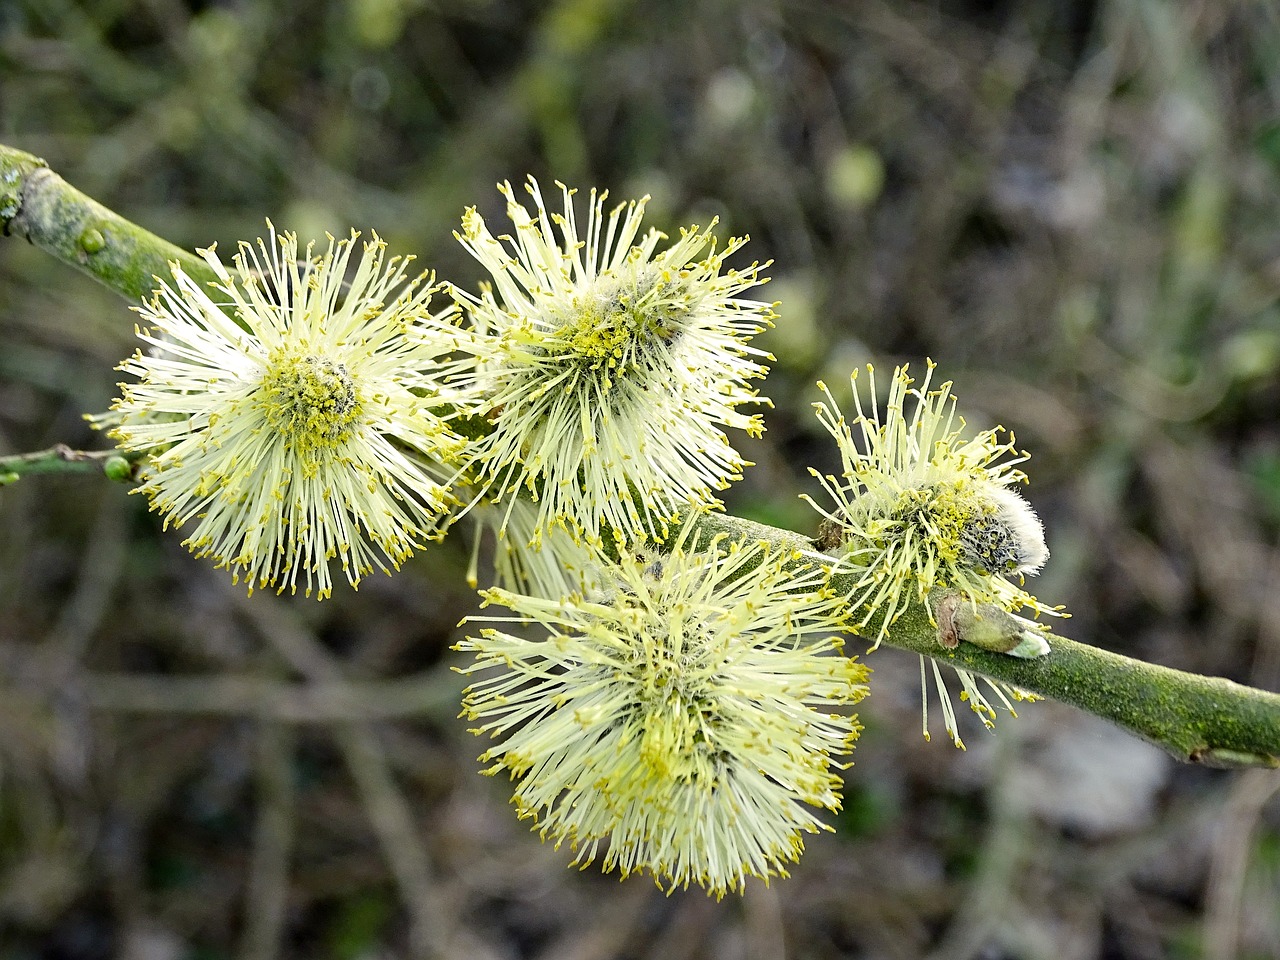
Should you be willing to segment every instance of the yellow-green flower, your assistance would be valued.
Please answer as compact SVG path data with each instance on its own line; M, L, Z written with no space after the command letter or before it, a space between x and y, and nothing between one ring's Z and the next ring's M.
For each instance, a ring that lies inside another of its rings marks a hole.
M607 561L596 548L573 539L562 529L552 528L543 535L538 531L538 505L524 498L517 498L509 505L480 504L468 513L475 529L467 578L473 588L478 585L481 548L491 548L492 583L498 587L512 593L551 599L585 594L599 585Z
M476 209L467 210L458 239L493 277L478 296L455 292L480 337L490 340L474 371L477 393L486 399L492 434L478 442L470 458L489 497L509 505L522 488L539 501L538 532L557 524L597 545L607 532L622 540L661 535L682 508L718 505L712 493L738 478L745 463L721 428L732 427L757 436L764 430L759 416L739 412L739 406L766 403L747 384L767 370L757 360L769 356L747 344L772 319L771 305L739 296L762 282L757 263L740 270L726 269L723 261L746 241L735 238L719 252L710 231L688 228L673 245L658 250L663 235L652 229L641 235L644 199L604 211L605 195L592 191L584 231L580 233L570 190L561 186L563 213L549 214L536 181L528 181L533 211L518 203L509 184L500 185L515 235L495 238Z
M996 708L983 690L984 685L999 705L1013 717L1018 717L1013 702L1031 702L1041 699L1038 696L1003 682L957 667L952 667L961 684L960 700L967 704L988 731L995 728ZM931 658L920 656L922 729L924 740L931 740L929 729L929 676L930 672L941 705L945 730L955 746L962 750L966 749L959 732L955 710L938 662Z
M841 560L837 570L859 577L849 601L861 614L860 629L876 623L876 646L912 602L923 602L932 591L952 589L972 604L990 603L1012 612L1025 606L1039 613L1045 609L1009 578L1037 572L1048 557L1041 524L1031 506L1010 487L1027 479L1015 466L1027 458L1013 446L1013 437L997 427L966 438L964 420L958 416L949 381L931 392L932 362L923 384L915 389L905 367L896 368L882 417L876 396L874 373L868 365L870 404L864 409L855 371L852 378L856 419L847 422L825 384L818 384L828 400L814 404L819 420L836 441L843 466L840 478L812 471L834 503L829 510L806 498L829 522Z
M218 279L206 288L174 265L174 284L165 283L140 311L149 327L138 335L151 347L120 365L140 382L121 385L122 396L105 419L123 449L152 451L140 489L170 525L193 528L184 543L198 556L208 556L254 586L328 595L331 591L330 561L336 560L353 586L371 570L395 567L434 533L450 500L445 487L463 444L433 408L459 398L446 381L465 361L451 358L461 345L453 308L431 315L432 278L407 276L405 258L388 258L378 237L357 247L355 232L313 259L311 246L299 260L296 237L271 230L269 241L241 245L231 272L211 249L202 253Z
M826 519L823 545L839 557L833 571L853 581L848 600L859 630L874 632L873 650L912 603L922 604L932 620L945 605L950 612L939 628L940 644L953 647L960 639L955 625L963 619L974 641L984 629L1012 620L1008 645L979 644L1023 657L1041 656L1050 650L1037 623L1003 615L1026 608L1035 614L1059 612L1043 605L1021 587L1023 575L1036 573L1048 558L1042 525L1030 505L1011 487L1027 478L1015 467L1027 457L1015 449L1013 437L996 427L967 437L948 382L930 391L934 366L930 361L924 382L916 389L905 367L895 369L885 409L879 408L873 371L868 365L869 403L864 407L855 370L852 380L856 418L848 423L825 384L819 384L827 401L815 404L819 420L837 442L843 471L839 477L812 472L834 503L828 509L812 503ZM979 678L1012 715L1012 701L1034 699L1019 689L957 669L963 690L961 697L990 729L996 710L979 685ZM928 669L941 699L946 730L957 747L963 747L949 695L936 662L921 658L923 724L928 739Z
M827 828L812 808L835 809L839 803L839 759L850 750L860 728L845 708L865 696L866 667L839 654L840 640L826 634L839 626L840 599L823 593L824 572L757 543L715 541L707 550L691 551L697 528L686 525L671 553L660 557L624 552L609 590L597 596L550 600L488 590L486 601L511 608L513 616L485 618L498 624L539 623L544 629L536 637L494 626L458 645L476 655L463 711L479 735L504 739L481 756L491 775L505 770L517 782L513 799L521 817L532 819L543 837L571 844L581 865L602 856L604 870L647 871L670 888L699 884L716 896L743 888L746 877L786 876L785 864L799 858L803 835Z

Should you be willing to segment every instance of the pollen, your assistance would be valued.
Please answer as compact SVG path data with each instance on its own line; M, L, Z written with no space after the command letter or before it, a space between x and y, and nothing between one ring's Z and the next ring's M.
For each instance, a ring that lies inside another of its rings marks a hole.
M344 364L326 357L292 354L277 348L268 359L267 368L256 398L264 416L270 426L289 439L299 453L322 449L335 449L343 445L350 437L353 426L360 420L361 406L355 381Z
M574 361L591 370L623 368L623 372L644 372L633 369L650 358L653 352L671 344L675 337L674 312L664 298L661 279L642 269L637 276L621 282L612 278L604 278L582 296L574 297L564 316L554 316L555 327L549 343L557 345L567 361Z

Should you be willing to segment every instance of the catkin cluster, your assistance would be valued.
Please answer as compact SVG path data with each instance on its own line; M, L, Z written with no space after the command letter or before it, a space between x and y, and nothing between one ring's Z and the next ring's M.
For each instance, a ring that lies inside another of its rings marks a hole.
M389 572L463 519L474 540L470 581L479 584L479 542L493 542L492 582L474 633L457 646L471 656L463 712L479 735L496 741L482 756L487 773L511 776L516 810L543 836L624 873L647 872L669 888L698 884L719 897L752 877L784 876L807 834L830 828L820 813L838 808L842 768L860 728L849 708L867 693L867 668L841 651L844 631L881 643L905 610L923 604L945 646L992 635L1018 656L1042 652L1043 635L1017 611L1044 612L1020 585L1047 557L1039 520L1011 486L1022 480L1011 436L965 434L948 387L914 389L905 369L895 370L883 412L872 381L865 406L855 379L856 419L847 423L827 389L817 415L840 449L842 474L824 477L823 536L811 551L709 535L701 523L746 465L738 438L763 432L758 382L771 358L752 341L772 324L774 305L747 295L765 281L761 265L727 266L745 239L718 245L711 228L688 227L673 240L643 224L644 200L606 208L606 195L590 192L583 217L565 186L552 210L532 179L524 201L502 184L511 231L495 235L475 208L465 211L457 238L491 277L475 292L440 282L354 233L317 251L286 232L241 245L228 266L212 248L202 253L217 279L202 286L178 268L141 310L143 347L119 368L133 377L110 412L95 418L125 451L144 456L138 489L193 550L255 588L330 596L336 571L354 587L375 570ZM961 672L962 695L988 724L995 712L973 675ZM960 742L942 674L930 659L949 734ZM994 628L988 610L1018 620L1015 629ZM1021 693L988 683L1003 707Z

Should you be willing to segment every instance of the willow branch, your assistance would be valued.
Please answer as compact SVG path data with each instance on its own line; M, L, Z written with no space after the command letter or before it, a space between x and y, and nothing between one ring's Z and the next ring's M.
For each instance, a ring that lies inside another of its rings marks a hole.
M1072 705L1109 720L1158 745L1180 760L1216 766L1280 766L1280 696L1225 680L1181 672L1111 653L1049 633L1050 654L1034 659L1022 659L978 648L964 641L951 650L940 645L937 628L922 604L905 612L884 643ZM134 302L150 292L155 275L168 275L168 262L176 260L195 278L212 276L203 262L116 215L65 183L34 156L0 146L0 223L7 232L22 236L66 262L86 271ZM798 534L726 515L713 515L703 523L704 538L720 533L766 541L781 548L814 550L812 541ZM0 475L73 468L98 454L67 457L57 449L40 454L0 459ZM248 696L257 702L257 690Z
M20 477L31 474L70 473L93 473L104 474L113 480L126 481L132 479L136 464L146 456L144 452L96 451L76 450L65 444L58 444L48 449L26 453L0 456L0 486L15 482Z
M1024 659L982 649L964 641L950 651L939 642L938 630L922 603L910 607L894 624L884 643L1075 706L1110 721L1161 747L1181 761L1221 767L1280 766L1280 694L1254 689L1220 677L1207 677L1155 665L1084 644L1053 633L1045 634L1052 651L1043 657ZM799 534L719 513L702 522L702 545L716 535L765 541L781 549L815 551L813 542ZM853 587L853 576L834 577L833 588L844 593Z
M135 303L144 300L158 285L155 278L171 276L169 264L176 261L195 280L213 279L213 273L203 260L119 216L66 182L38 157L0 144L0 227L5 235L18 236L88 274Z

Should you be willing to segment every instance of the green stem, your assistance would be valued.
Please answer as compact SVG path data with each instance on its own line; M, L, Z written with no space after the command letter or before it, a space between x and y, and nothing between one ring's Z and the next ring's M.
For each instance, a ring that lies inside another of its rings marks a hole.
M144 452L123 452L114 450L98 451L75 450L64 444L59 444L47 449L28 453L0 456L0 486L11 484L24 475L60 473L102 473L115 480L124 481L132 479L135 464L146 457Z
M68 264L77 267L133 302L143 301L158 286L157 277L171 277L170 263L177 261L190 276L198 281L215 277L205 261L122 218L72 186L47 167L44 161L30 154L0 145L0 227L6 235L20 236Z
M898 619L885 643L1070 704L1107 719L1160 746L1182 761L1220 766L1280 766L1280 695L1249 688L1221 678L1209 678L1152 665L1050 634L1051 653L1037 659L1023 659L982 649L965 642L950 650L940 645L937 628L921 604ZM85 270L132 301L148 295L157 275L168 275L168 263L177 259L194 278L212 277L204 262L128 222L63 182L34 156L0 146L0 224L72 265ZM0 459L0 478L27 473L100 469L114 453L83 454L57 446L49 451ZM718 534L764 540L781 548L813 550L813 542L801 535L730 516L712 515L702 524L705 538Z
M1147 663L1055 635L1048 636L1052 652L1040 658L1022 659L981 649L965 642L952 650L942 649L922 607L911 610L896 624L887 643L931 657L940 662L998 679L1020 688L1073 705L1111 721L1160 746L1179 760L1219 767L1280 766L1280 696L1219 677L1206 677Z

